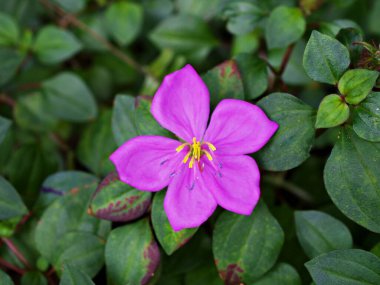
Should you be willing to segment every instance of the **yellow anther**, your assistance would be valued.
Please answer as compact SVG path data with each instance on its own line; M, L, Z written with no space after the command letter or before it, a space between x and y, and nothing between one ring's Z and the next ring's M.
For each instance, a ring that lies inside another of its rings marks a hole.
M188 160L191 154L191 151L189 151L186 155L183 160L183 163L186 163Z
M208 151L204 150L203 151L208 159L210 160L208 161L212 161L213 160L212 156Z
M192 168L194 163L195 158L193 157L195 156L193 156L190 161L189 164L189 168Z
M179 152L183 150L185 146L189 145L189 143L183 143L183 144L179 146L176 148L176 152Z
M204 142L204 144L205 144L211 149L209 150L215 151L216 149L216 147L212 144L208 142Z

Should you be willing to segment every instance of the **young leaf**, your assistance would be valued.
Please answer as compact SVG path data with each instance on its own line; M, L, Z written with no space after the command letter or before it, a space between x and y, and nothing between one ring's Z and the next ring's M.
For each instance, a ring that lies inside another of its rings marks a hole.
M113 172L106 177L99 185L91 201L90 208L93 215L99 218L112 221L125 222L133 220L143 215L150 205L151 199L151 193L135 189L128 185L120 181L116 172Z
M18 44L19 36L19 28L17 24L14 19L6 14L0 12L0 46L9 46Z
M328 192L335 205L348 217L357 223L370 230L375 232L380 233L380 217L377 212L380 207L380 197L378 192L380 188L380 181L377 177L380 172L380 148L379 143L371 143L360 138L354 133L351 127L347 126L342 128L337 142L334 147L324 169L324 180Z
M374 92L369 94L366 99L359 104L354 110L353 121L353 128L357 135L366 140L374 142L380 142L380 92Z
M241 75L244 88L245 98L249 100L255 99L263 94L267 90L269 82L268 77L267 65L263 60L258 57L252 56L248 54L240 54L236 57L236 61Z
M257 280L271 268L275 263L279 254L284 241L284 234L282 229L276 220L270 213L265 205L261 200L250 216L239 215L229 212L225 212L219 217L214 229L213 246L214 259L220 275L226 284L238 284L242 283L251 284Z
M215 106L223 99L229 98L242 99L244 98L244 93L243 86L239 71L236 62L232 60L228 60L218 65L207 72L202 77L208 88L210 92L210 97L211 105Z
M5 118L0 116L0 144L2 143L12 123L11 121Z
M278 123L280 127L271 139L268 144L255 155L260 166L267 170L280 171L291 169L299 165L310 156L309 152L313 143L315 132L314 128L315 120L315 110L297 98L287 93L273 93L261 100L256 104L266 112L270 119Z
M28 211L21 198L18 193L10 183L0 176L0 220L4 220L15 217L20 216L24 214Z
M42 83L42 89L47 98L48 110L50 112L57 118L75 122L80 122L92 119L97 116L97 106L92 93L80 77L70 72L63 72L50 79L47 80Z
M158 267L160 260L160 252L152 233L147 219L144 219L137 222L114 229L110 234L107 241L105 253L108 280L110 284L137 284L146 285L153 276Z
M140 5L131 2L123 1L119 1L111 4L107 10L105 16L106 26L109 32L112 36L120 45L125 46L129 44L136 38L140 31L142 26L143 20L143 11Z
M253 284L258 285L272 285L276 284L287 285L301 285L301 280L299 275L297 271L290 265L286 263L280 263L277 265L271 270L256 282Z
M71 57L79 51L82 47L81 43L77 39L74 35L67 31L53 26L45 26L38 33L33 47L33 51L34 51L41 62L47 64L56 64L61 62Z
M351 234L348 228L343 223L327 214L317 211L295 211L295 218L296 232L299 241L306 254L311 258L313 258L324 253L338 249L347 249L352 248L353 243Z
M342 98L339 95L333 94L327 96L323 98L318 109L316 122L315 127L318 128L329 128L337 126L343 124L349 117L350 111L348 106Z
M46 285L48 284L47 280L43 274L37 271L29 271L22 276L21 281L21 285Z
M339 81L338 86L340 93L344 95L347 102L351 104L357 104L364 100L371 91L375 84L379 74L377 71L373 71L364 69L354 69L348 71L343 75Z
M359 285L380 284L380 259L371 253L358 249L347 249L345 250L337 250L319 256L306 263L305 265L312 277L316 285L323 285L327 284L332 285L348 285L355 284Z
M60 282L59 285L95 285L90 278L90 277L74 266L69 263L64 265L64 267L62 277Z
M286 47L295 42L302 37L306 27L306 22L302 14L302 11L298 8L289 7L283 6L279 6L271 12L266 25L265 34L266 42L270 50L271 49L278 48L282 48Z
M152 222L154 231L158 240L165 251L169 255L185 244L196 232L198 228L185 229L180 231L175 232L170 225L166 214L164 210L163 205L165 195L165 191L161 191L155 194L152 207Z
M350 63L349 53L346 47L337 40L329 36L322 34L317 31L313 31L307 44L306 47L303 58L303 65L309 77L316 81L332 84L336 84L341 76L348 67Z

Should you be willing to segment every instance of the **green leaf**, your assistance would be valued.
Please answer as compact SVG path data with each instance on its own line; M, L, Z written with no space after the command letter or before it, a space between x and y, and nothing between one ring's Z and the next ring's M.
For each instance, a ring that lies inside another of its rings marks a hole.
M347 249L352 248L353 244L352 237L350 231L343 223L327 214L319 211L295 211L295 221L297 237L301 245L308 257L313 258L327 252L339 249Z
M166 192L161 190L160 192L156 193L153 200L152 209L152 223L155 234L159 242L167 254L170 255L175 251L187 243L196 232L198 228L185 229L180 231L174 231L171 226L169 222L163 206L164 199Z
M279 124L279 128L275 134L264 148L259 151L255 156L258 160L259 165L265 169L275 171L281 171L291 169L299 165L310 156L309 152L313 144L315 132L314 128L315 120L315 110L297 98L289 94L283 93L273 93L258 102L257 105L263 109L271 120L275 121Z
M47 108L47 102L45 97L40 93L36 93L34 94L28 94L18 99L16 105L14 109L14 117L17 124L21 127L25 129L40 132L48 131L57 125L57 120L48 112L46 112ZM29 123L33 121L33 124Z
M47 102L49 107L48 110L57 118L75 122L80 122L92 119L97 116L97 106L92 93L83 81L76 74L69 72L62 72L54 77L43 82L42 84L42 88L47 98Z
M213 248L214 258L220 275L226 284L238 284L242 283L251 284L258 279L264 274L274 265L281 250L284 240L284 232L274 217L272 216L263 202L259 202L251 215L249 216L240 215L229 212L224 212L218 219L214 229L213 244Z
M15 217L20 216L28 212L28 211L21 198L18 193L10 183L0 176L0 220L4 220Z
M19 28L15 20L11 17L6 14L0 12L0 46L7 46L14 45L18 44L19 36Z
M354 110L353 121L353 128L357 135L366 140L374 142L380 142L380 92L374 92L369 94L366 99L359 104Z
M297 271L290 265L286 263L280 263L277 265L271 270L256 282L253 284L258 285L272 285L276 284L287 285L301 285L301 280L299 275Z
M21 281L21 285L47 285L48 283L45 277L42 273L35 271L30 271L28 272L22 276Z
M371 91L375 84L379 74L377 71L373 71L364 69L354 69L346 72L340 79L338 84L338 88L341 94L345 96L346 101L351 104L357 104L364 100Z
M216 106L222 99L231 98L240 99L244 99L244 93L243 86L238 68L236 62L233 60L228 60L213 68L206 73L202 77L208 88L210 93L210 100L212 106Z
M114 229L109 236L107 241L105 254L108 282L110 285L129 284L147 284L154 274L159 265L160 257L159 249L155 241L147 219L144 219L137 222Z
M87 0L52 0L55 2L60 5L63 9L67 11L67 12L76 13L80 12L85 7L86 3Z
M269 82L268 81L268 74L266 62L258 57L247 54L240 54L236 57L236 61L241 75L244 88L245 99L250 100L254 99L260 96L267 90Z
M25 55L20 53L18 50L14 49L0 48L0 86L4 85L4 84L9 82L16 74L17 70L21 64L24 59Z
M252 31L258 26L259 26L266 15L266 11L263 10L259 5L255 3L251 3L247 1L233 1L225 6L223 10L223 16L228 20L227 25L227 29L233 34L239 35L243 35L248 33Z
M61 280L59 284L62 285L95 285L90 278L89 276L84 273L80 270L79 270L74 266L70 264L65 264Z
M106 177L99 185L92 199L90 207L93 214L95 216L102 219L118 222L127 222L141 217L147 210L151 203L151 193L149 192L138 190L120 181L117 173L113 172Z
M46 26L41 29L37 35L35 42L33 46L33 50L36 54L38 58L42 63L49 64L56 64L68 59L74 55L82 49L82 45L77 39L74 35L67 31L53 26Z
M345 101L339 95L334 94L324 97L320 104L318 109L316 122L315 127L318 128L329 128L337 126L343 124L349 118L350 112L349 108Z
M99 176L104 176L115 169L109 158L111 154L117 147L112 134L111 124L112 114L112 110L104 110L96 121L89 125L87 127L83 132L77 149L77 155L79 160L89 169Z
M17 226L21 220L23 216L17 216L12 218L4 220L0 220L0 237L11 237L13 234L14 236L15 231L17 228Z
M5 118L0 116L0 144L2 143L12 123L11 121Z
M271 12L266 25L265 34L266 42L270 50L271 49L278 48L282 48L286 47L295 42L302 37L305 31L306 26L306 22L303 16L302 11L298 8L279 6Z
M14 285L14 284L11 278L6 273L1 270L0 271L0 284L5 285Z
M317 31L313 31L306 46L303 58L303 65L308 76L315 81L332 84L336 84L349 65L350 61L349 52L345 46L335 39L329 36L322 34Z
M104 240L110 229L110 223L95 218L87 214L88 206L96 186L93 182L88 184L85 179L70 182L71 190L64 195L55 199L43 213L36 229L35 236L36 247L42 256L52 264L56 270L60 273L64 263L69 262L74 265L85 273L93 278L103 265L103 261Z
M218 11L218 10L221 0L198 1L189 0L177 0L175 4L176 4L176 7L180 13L184 14L188 14L200 17L207 20L207 19L211 19L215 16Z
M196 269L189 272L185 275L184 285L195 285L193 284L200 285L223 285L223 283L219 276L216 268L214 262L213 264L212 259L210 259L210 261L197 267Z
M141 135L151 135L170 136L170 132L162 128L155 120L150 112L151 101L143 97L139 97L135 98L128 95L117 95L114 104L112 120L112 129L115 140L119 146L123 144L126 141L134 137Z
M367 142L358 137L348 125L340 130L341 132L324 169L324 180L328 192L335 205L348 217L357 223L370 230L375 232L380 233L380 217L377 212L380 207L380 197L379 193L380 185L379 175L380 171L380 144Z
M138 35L141 29L143 21L143 11L140 5L131 2L122 1L116 2L110 5L105 14L105 21L108 31L111 35L120 45L125 46L131 43Z
M349 249L345 250L338 250L327 253L317 257L306 263L305 265L312 277L316 285L323 285L327 284L332 285L348 285L355 284L359 285L380 284L380 259L371 253L358 249Z
M164 20L153 30L149 36L153 43L161 49L167 48L171 49L180 54L187 56L191 59L193 58L197 59L206 57L210 50L217 44L217 40L212 33L205 21L197 17L186 15L178 15L169 17Z

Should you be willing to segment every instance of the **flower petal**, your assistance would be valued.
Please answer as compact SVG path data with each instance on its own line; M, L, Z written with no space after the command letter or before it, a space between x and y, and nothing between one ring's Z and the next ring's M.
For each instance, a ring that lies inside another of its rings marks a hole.
M185 67L165 77L162 83L154 96L151 108L151 111L156 120L165 128L169 130L184 140L190 142L194 136L199 141L202 137L206 128L209 114L209 93L205 84L192 66L186 65Z
M203 173L204 180L207 187L212 193L215 199L220 206L228 210L239 214L250 215L259 200L260 194L260 173L257 165L254 159L245 155L241 155L237 156L216 157L217 162L205 160L205 165Z
M197 166L191 169L186 166L188 165L183 165L182 172L174 177L170 183L164 201L164 208L172 228L176 231L186 228L191 228L199 226L211 216L217 205L211 193L204 187L204 183L201 176L199 175L199 171Z
M270 120L262 110L257 106L241 100L231 99L225 99L220 102L213 113L211 119L209 126L206 131L204 140L212 143L217 148L216 153L230 155L247 154L257 151L264 146L277 130L278 124Z
M120 180L140 190L149 191L156 191L160 190L168 185L171 178L172 174L180 163L181 158L176 151L176 149L181 143L175 140L158 136L138 136L128 141L121 146L110 156L110 160L114 163L120 178Z

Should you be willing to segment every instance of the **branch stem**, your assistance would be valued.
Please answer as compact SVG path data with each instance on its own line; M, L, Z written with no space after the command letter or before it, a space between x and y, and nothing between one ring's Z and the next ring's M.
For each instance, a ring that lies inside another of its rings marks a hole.
M1 258L0 259L0 266L4 267L5 268L10 269L21 275L25 274L26 271L22 269L17 267L5 260Z
M10 239L6 238L2 238L2 240L14 254L27 268L31 268L31 267L28 262L24 256Z

